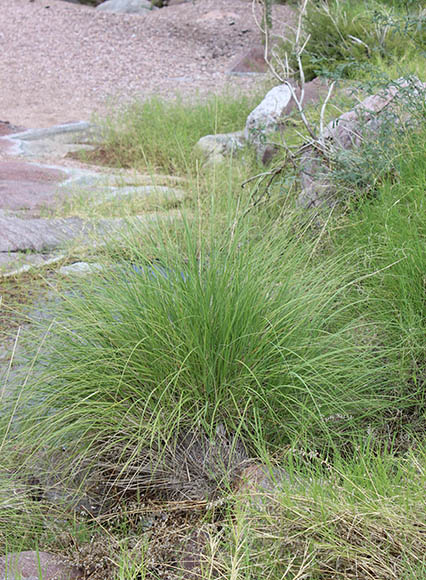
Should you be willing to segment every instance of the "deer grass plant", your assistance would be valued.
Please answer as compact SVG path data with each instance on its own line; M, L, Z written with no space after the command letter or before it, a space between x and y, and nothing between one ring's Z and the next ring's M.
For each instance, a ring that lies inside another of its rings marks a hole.
M63 549L61 529L81 554L80 546L100 536L99 550L90 562L109 561L104 575L124 580L160 577L161 567L156 563L154 534L146 517L150 505L189 514L204 510L193 527L209 524L209 540L198 577L295 579L421 578L426 575L424 493L426 456L424 437L426 236L424 122L420 114L415 134L394 140L387 152L393 169L373 176L374 188L356 181L356 193L343 209L307 215L293 208L292 192L286 175L259 205L249 191L256 181L240 188L254 162L247 157L201 171L188 157L202 124L202 134L239 128L241 105L217 116L213 126L205 124L206 107L192 126L186 108L176 126L176 149L171 148L169 120L179 118L172 106L150 100L145 110L149 137L141 141L142 124L123 137L139 113L124 120L125 133L112 129L110 144L117 153L117 163L181 173L191 170L191 184L181 219L159 220L143 226L129 220L128 228L107 243L96 258L104 268L88 277L58 283L44 280L58 298L43 305L44 317L26 334L29 363L25 377L3 404L0 418L0 545L3 551L26 549ZM34 468L43 476L40 458L56 457L55 474L63 490L78 485L100 499L100 515L88 519L58 510L54 516L50 503L35 497ZM273 490L243 493L235 490L235 474L250 459L281 467L287 475ZM164 567L178 578L182 576L173 546ZM157 125L156 112L166 112L164 127ZM159 528L162 542L167 527Z
M111 246L114 263L106 264L104 272L79 282L73 281L63 300L56 303L43 331L46 347L30 395L31 405L23 407L31 423L26 437L48 449L64 444L82 465L110 466L119 484L134 489L149 483L149 469L154 480L166 479L167 468L161 461L179 445L184 446L186 434L199 432L213 438L221 427L236 445L240 442L249 454L264 448L277 450L298 440L316 447L343 445L353 432L372 421L378 422L390 406L404 405L404 395L395 392L395 382L399 377L391 345L384 344L380 350L370 340L360 341L358 335L383 332L380 323L360 316L365 298L356 290L363 280L377 275L356 261L353 251L315 261L312 246L302 241L300 232L292 230L293 216L269 224L269 232L248 215L241 221L235 212L218 225L213 208L209 217L189 218L175 224L156 225L147 232L133 226L116 250Z

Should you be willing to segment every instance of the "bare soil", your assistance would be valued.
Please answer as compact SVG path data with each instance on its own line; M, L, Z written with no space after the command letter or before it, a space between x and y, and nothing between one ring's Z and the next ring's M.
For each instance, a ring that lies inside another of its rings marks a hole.
M259 33L253 19L250 0L199 0L165 8L142 15L102 13L91 7L57 0L0 0L0 118L13 124L29 127L41 127L89 118L94 113L103 114L111 104L121 103L130 99L155 94L171 97L177 92L190 96L221 90L226 86L233 90L240 88L249 91L260 81L257 75L237 76L228 74L234 62L252 47L259 44ZM291 7L275 6L276 17L283 21L291 20Z

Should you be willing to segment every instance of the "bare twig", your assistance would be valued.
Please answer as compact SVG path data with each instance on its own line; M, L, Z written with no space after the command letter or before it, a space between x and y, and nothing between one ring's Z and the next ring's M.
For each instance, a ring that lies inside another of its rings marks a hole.
M287 86L309 138L306 141L306 135L299 134L305 142L294 153L284 140L282 147L285 151L285 158L283 162L269 171L263 172L245 181L242 185L243 187L252 182L257 182L251 195L251 202L244 215L251 209L260 203L262 199L269 196L269 190L275 177L284 170L288 163L292 163L297 170L297 159L304 151L313 149L327 160L331 158L333 151L331 147L323 138L325 113L336 82L331 83L326 97L321 107L319 133L318 128L314 128L306 116L304 105L306 79L303 66L302 58L311 35L303 36L303 22L310 0L302 0L299 10L297 26L294 30L294 45L293 49L298 69L300 92L296 90L294 84L289 80L290 74L289 58L287 53L282 57L274 53L274 62L270 58L271 47L270 42L270 28L268 24L267 0L252 0L252 10L254 20L264 39L264 59L274 77L282 84ZM262 11L262 22L259 21L256 11L260 4Z
M271 62L269 57L270 37L270 32L269 28L267 24L267 8L265 0L252 0L252 14L256 25L259 29L263 37L264 41L264 59L269 69L273 75L280 83L284 83L284 79L278 72ZM257 17L255 7L259 3L261 4L263 12L263 17L264 27L262 26Z
M320 134L319 138L322 142L322 137L324 130L324 121L325 111L335 85L335 81L333 81L330 86L326 97L322 105L320 115Z

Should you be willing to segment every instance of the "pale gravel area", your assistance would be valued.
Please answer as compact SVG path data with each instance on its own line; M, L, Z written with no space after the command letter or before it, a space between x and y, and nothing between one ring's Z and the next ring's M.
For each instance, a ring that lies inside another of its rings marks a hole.
M259 42L259 35L251 14L251 3L247 0L200 0L166 8L143 15L127 15L97 12L93 8L57 0L0 0L0 120L27 127L42 127L90 118L93 113L103 114L112 103L116 105L134 97L145 98L152 93L172 97L177 91L188 96L220 91L224 88L250 90L263 81L257 76L236 76L227 74L235 59L249 48ZM291 9L285 6L276 6L276 14L283 22L291 19Z

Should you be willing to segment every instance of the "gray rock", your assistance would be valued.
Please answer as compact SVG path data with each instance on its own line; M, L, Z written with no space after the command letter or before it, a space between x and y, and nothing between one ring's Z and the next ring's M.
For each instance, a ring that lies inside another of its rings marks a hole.
M14 217L0 218L0 252L16 252L29 250L39 252L51 250L56 248L76 238L80 235L94 229L78 218L56 219L49 220L45 219L31 219L25 220Z
M68 153L80 150L88 150L93 149L92 142L99 140L99 129L89 123L84 121L73 123L63 124L41 129L32 129L22 132L13 134L8 136L8 141L14 144L12 151L15 155L27 157L53 156L58 157L65 157Z
M93 246L105 239L119 233L133 223L142 226L161 220L174 220L180 213L172 210L165 213L157 213L137 215L130 218L111 218L94 221L84 220L76 217L60 219L23 219L15 217L3 217L0 213L0 253L20 252L28 250L38 252L44 252L64 246L70 242L76 241Z
M39 129L31 129L21 132L12 134L12 138L28 141L37 140L59 135L81 133L86 133L91 127L90 123L83 121L57 125L51 127Z
M64 276L80 276L78 277L89 275L87 274L97 273L103 270L102 264L94 263L80 262L76 262L66 266L61 267L58 272Z
M282 124L282 120L292 99L292 94L290 88L284 84L275 87L268 92L262 101L248 116L244 132L244 136L246 140L252 143L259 148L264 142L268 134L278 130Z
M85 221L79 218L51 219L22 219L14 217L0 217L0 253L27 251L44 252L61 247L67 243L81 238L83 242L88 241L91 236L106 234L118 229L123 224L125 220L117 219L100 220L96 222Z
M202 137L197 143L195 147L195 152L203 156L207 165L223 162L226 156L230 155L243 148L245 144L245 141L243 131L225 134L209 135Z
M263 100L248 116L244 132L244 135L248 142L252 143L255 147L259 161L268 164L280 148L272 144L267 142L268 136L272 133L279 131L285 128L287 118L296 106L296 102L292 96L292 92L290 88L286 83L273 88L267 94ZM321 96L327 93L327 83L317 78L305 84L304 89L303 106L310 103L314 103L319 101ZM301 95L301 88L291 83L297 98L300 99Z
M0 253L0 279L3 278L13 277L37 268L43 267L54 264L64 259L64 255L59 255L35 253L29 253L11 252L9 253Z
M149 0L107 0L95 8L100 11L119 13L125 13L142 14L154 9L154 8Z
M172 194L172 190L176 196L182 196L184 191L156 184L156 180L164 179L164 176L154 176L139 174L133 172L109 173L102 173L84 169L72 168L62 168L59 166L44 166L50 169L63 170L67 175L67 180L57 185L58 189L68 190L70 187L76 190L83 190L111 192L114 191L121 192L125 195L132 193L143 195L152 194L154 191L168 193ZM178 182L179 178L170 177L168 181Z
M11 554L0 558L0 580L38 580L41 578L44 580L78 580L84 577L82 570L63 561L60 556L45 552L26 551Z

